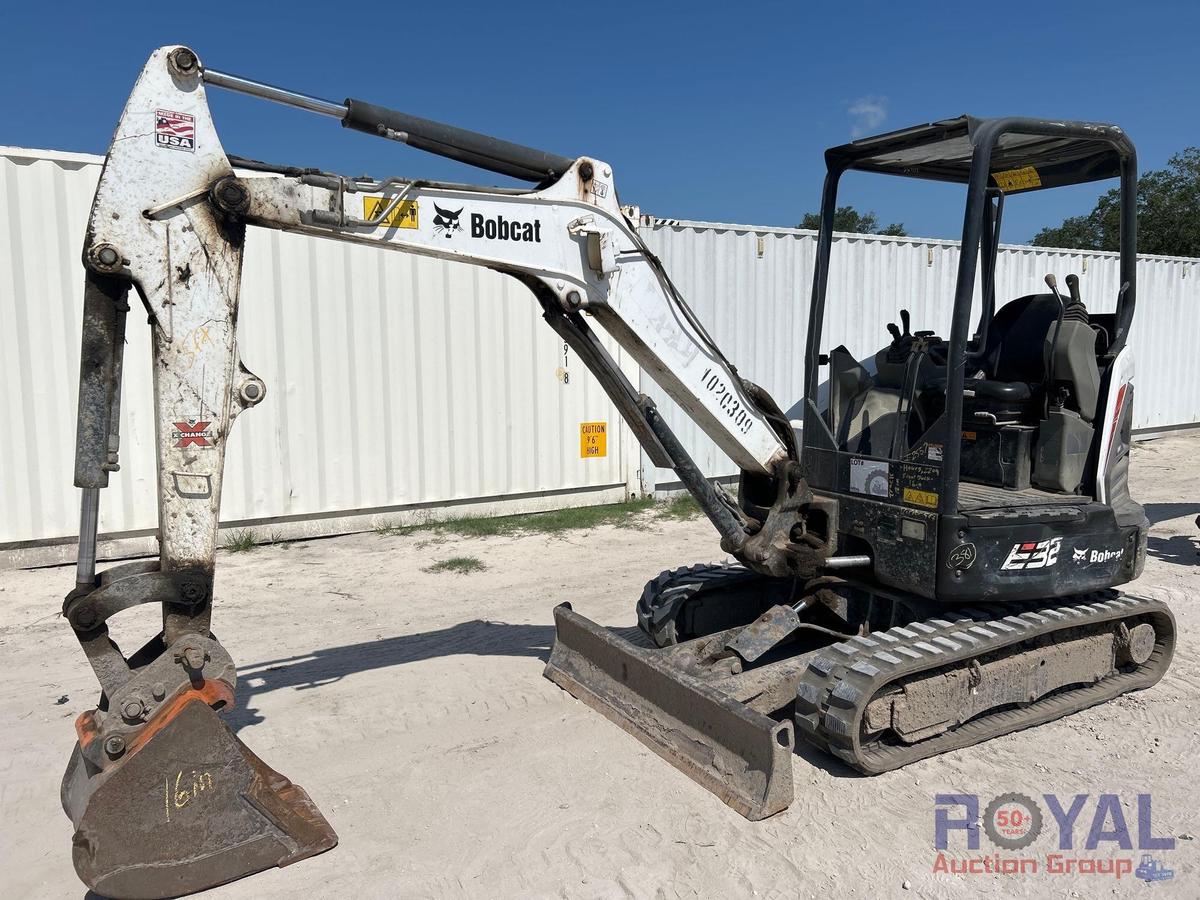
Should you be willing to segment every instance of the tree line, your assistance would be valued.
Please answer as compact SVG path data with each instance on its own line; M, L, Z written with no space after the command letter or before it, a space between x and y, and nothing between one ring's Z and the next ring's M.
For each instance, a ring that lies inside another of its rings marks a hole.
M1165 169L1147 171L1139 179L1137 187L1137 249L1138 253L1193 257L1200 257L1200 147L1190 147L1170 158ZM1059 226L1044 228L1031 240L1034 246L1076 249L1117 251L1120 243L1120 200L1118 187L1102 194L1090 214L1066 218Z

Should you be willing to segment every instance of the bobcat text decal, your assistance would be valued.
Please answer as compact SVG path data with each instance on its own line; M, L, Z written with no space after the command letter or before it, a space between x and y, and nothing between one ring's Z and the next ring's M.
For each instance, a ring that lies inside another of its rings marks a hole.
M510 221L500 214L490 219L479 213L471 213L470 218L470 234L472 238L481 238L507 240L522 242L541 242L541 221L526 222Z

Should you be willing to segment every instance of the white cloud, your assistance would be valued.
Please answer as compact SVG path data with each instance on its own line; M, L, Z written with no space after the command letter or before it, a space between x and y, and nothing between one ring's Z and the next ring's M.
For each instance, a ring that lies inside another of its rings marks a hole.
M861 137L877 130L886 120L888 113L888 100L887 96L869 95L857 99L848 107L847 112L852 121L851 135L856 138Z

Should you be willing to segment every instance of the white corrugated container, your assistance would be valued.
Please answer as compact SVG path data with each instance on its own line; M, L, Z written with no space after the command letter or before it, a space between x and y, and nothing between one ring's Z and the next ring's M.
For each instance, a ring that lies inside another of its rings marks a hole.
M638 457L601 387L548 328L531 293L513 279L475 267L253 228L248 235L239 324L240 357L267 385L267 400L238 419L229 439L222 509L223 523L270 522L282 535L360 529L426 508L470 505L474 512L514 512L623 499ZM72 485L83 272L79 252L99 169L99 157L0 148L0 315L8 326L0 330L0 473L0 553L17 545L70 543L77 529L78 492ZM156 524L148 328L142 315L129 316L121 423L121 468L102 495L100 533L125 536L151 534ZM580 459L579 423L610 422L606 458ZM46 550L8 555L20 562L58 558Z
M742 375L766 388L794 419L799 419L803 385L803 362L817 238L813 231L662 219L645 216L641 232L648 245L663 260L674 282ZM947 335L959 257L958 242L843 234L835 239L831 254L823 343L825 350L841 341L860 358L887 343L886 324L904 307L912 313L913 329L931 328ZM1129 340L1137 359L1135 428L1144 433L1200 422L1200 372L1194 364L1200 333L1200 260L1149 256L1138 259L1138 307ZM1044 275L1054 272L1061 282L1071 271L1080 275L1082 296L1094 312L1113 312L1119 287L1118 254L1002 245L997 262L996 293L998 305L1026 294L1045 292ZM665 397L659 406L701 467L712 476L733 476L737 468ZM677 484L673 472L658 469L655 480L659 486ZM642 389L652 394L652 382L643 374ZM978 314L979 282L977 278L974 322Z
M594 379L543 323L533 297L514 280L474 267L252 228L248 240L240 319L241 357L268 385L267 401L238 419L228 447L222 521L260 524L283 535L334 533L422 515L523 511L620 499L630 491L671 485L675 474L651 469ZM0 147L0 358L0 566L71 558L79 494L72 484L82 282L79 254L100 157ZM815 238L812 232L647 218L641 232L731 360L793 412L800 399ZM846 235L834 243L827 329L864 354L887 340L884 325L901 305L911 310L915 327L945 327L958 258L955 242ZM1200 422L1200 374L1192 364L1200 331L1200 260L1147 258L1139 261L1139 309L1130 341L1140 357L1135 427L1149 431ZM156 522L147 326L141 316L130 316L122 412L122 468L102 496L101 533L125 537L152 535ZM1112 308L1118 286L1116 254L1003 247L996 294L1001 301L1040 290L1045 272L1080 272L1086 301L1097 312ZM735 468L644 374L639 379L708 475L734 475ZM607 458L579 459L579 426L584 420L609 422ZM636 384L640 373L613 343L605 343Z

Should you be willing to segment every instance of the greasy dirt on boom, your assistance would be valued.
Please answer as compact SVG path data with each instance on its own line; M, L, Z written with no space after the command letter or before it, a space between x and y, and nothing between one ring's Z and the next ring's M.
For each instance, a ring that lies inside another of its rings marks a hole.
M1053 720L1158 682L1171 662L1175 638L1174 618L1165 604L1159 601L1107 591L1053 604L958 608L941 616L838 643L823 650L809 664L797 690L795 720L799 737L831 753L863 773L873 774L893 769L932 755L976 744L994 737ZM1145 661L1128 663L1092 683L1065 685L1026 702L1002 704L930 736L910 743L873 737L865 719L871 704L913 677L951 671L956 664L970 676L970 662L996 653L1003 661L1025 653L1029 668L1055 651L1057 641L1098 638L1123 627L1131 630L1147 624L1153 628L1153 644L1147 644Z

